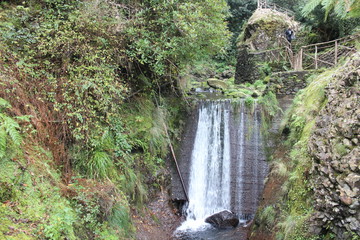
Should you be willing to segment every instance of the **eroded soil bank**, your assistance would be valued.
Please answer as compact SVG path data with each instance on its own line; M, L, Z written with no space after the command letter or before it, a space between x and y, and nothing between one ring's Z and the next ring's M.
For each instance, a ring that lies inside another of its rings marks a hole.
M175 230L180 224L183 219L178 212L178 211L172 203L167 191L163 190L158 193L156 197L148 206L148 207L141 212L132 211L132 219L134 224L136 228L136 240L168 240L173 239L172 235Z

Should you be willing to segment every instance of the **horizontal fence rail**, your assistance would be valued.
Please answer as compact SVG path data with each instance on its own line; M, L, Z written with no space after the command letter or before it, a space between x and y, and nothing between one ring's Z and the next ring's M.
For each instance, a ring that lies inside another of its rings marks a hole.
M357 51L356 49L355 42L360 40L360 34L357 34L326 42L318 43L305 46L302 46L299 52L299 57L301 61L301 69L317 69L323 67L333 67L338 63L340 58L345 57Z
M266 0L258 0L258 7L256 8L265 9L272 9L276 11L284 13L290 16L294 16L295 14L294 12L288 9L282 7L274 3L270 3Z
M300 51L294 52L290 44L285 37L281 36L278 37L278 46L277 48L260 51L251 51L250 54L255 55L260 55L262 60L274 62L287 61L290 65L293 70L304 70L317 69L323 67L332 67L336 65L339 61L339 59L348 56L352 53L355 53L357 50L355 44L360 38L360 34L356 35L352 35L344 38L337 39L332 41L319 43L300 47Z
M249 54L256 55L261 55L263 60L270 61L288 61L290 64L292 69L297 70L317 69L323 67L333 67L338 63L340 58L348 56L352 53L357 51L355 43L360 41L360 33L353 35L326 42L324 42L302 46L299 51L295 53L290 42L283 36L278 36L278 48L261 51L253 51ZM295 15L293 11L287 9L279 6L273 3L269 3L268 0L258 0L258 9L272 9L276 11L281 12L293 17Z

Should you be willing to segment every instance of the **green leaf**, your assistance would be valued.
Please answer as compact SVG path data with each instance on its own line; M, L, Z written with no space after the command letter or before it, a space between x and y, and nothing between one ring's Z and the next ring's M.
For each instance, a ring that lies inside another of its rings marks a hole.
M6 108L10 108L11 106L9 102L2 98L0 98L0 111Z
M7 136L5 129L2 127L0 127L0 158L3 158L4 157L6 152Z
M7 116L4 116L2 117L4 121L3 123L3 127L4 127L7 134L8 134L15 145L20 145L22 142L22 138L18 130L20 127L18 123L13 119Z

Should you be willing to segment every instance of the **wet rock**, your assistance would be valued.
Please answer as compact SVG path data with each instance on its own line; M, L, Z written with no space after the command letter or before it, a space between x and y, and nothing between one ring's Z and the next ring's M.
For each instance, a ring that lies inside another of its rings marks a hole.
M249 53L249 47L245 45L241 45L238 50L238 54L237 61L235 76L235 84L239 84L247 82L253 83L257 79L259 78L260 74L260 73L257 69L255 61L255 56Z
M220 228L229 228L238 226L239 222L239 219L235 214L228 210L225 210L218 213L214 214L207 218L205 220L206 223L209 223L215 227Z
M358 169L360 169L359 162L359 160L357 159L351 159L348 163L351 170L354 171Z
M274 11L267 9L257 9L244 27L243 39L238 44L238 52L235 76L235 84L239 84L247 82L252 83L263 77L260 75L269 73L265 68L265 70L258 67L260 63L269 61L269 54L265 51L260 53L260 51L277 48L278 44L279 36L284 34L284 29L291 25L295 32L299 23L294 21L294 20L285 14L279 13L274 14ZM274 66L273 64L272 69L275 73L277 67L281 72L282 66ZM258 51L255 54L254 51Z
M354 210L350 209L349 212L350 214L354 215L358 212L355 210Z
M343 186L340 186L340 192L344 192L347 196L352 197L356 197L358 192L359 192L359 189L356 189L352 190L348 184L344 184Z
M333 184L331 184L331 181L327 178L325 178L322 184L325 186L323 187L329 188L333 188Z
M324 173L326 175L330 174L329 173L329 170L327 166L324 166L320 168L320 171Z

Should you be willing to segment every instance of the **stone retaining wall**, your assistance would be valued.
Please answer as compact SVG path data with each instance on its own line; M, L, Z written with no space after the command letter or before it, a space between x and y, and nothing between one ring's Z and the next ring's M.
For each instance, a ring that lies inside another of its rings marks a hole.
M299 90L304 88L307 86L306 79L310 73L307 71L293 71L289 72L283 72L273 73L271 76L266 89L265 92L270 91L274 92L277 95L295 95Z
M312 173L313 185L316 212L311 219L312 232L315 234L324 233L329 231L335 234L337 239L352 239L351 231L360 237L360 90L360 54L336 74L333 81L328 86L325 93L328 99L328 103L320 113L316 121L315 128L308 145L309 151L314 160Z

